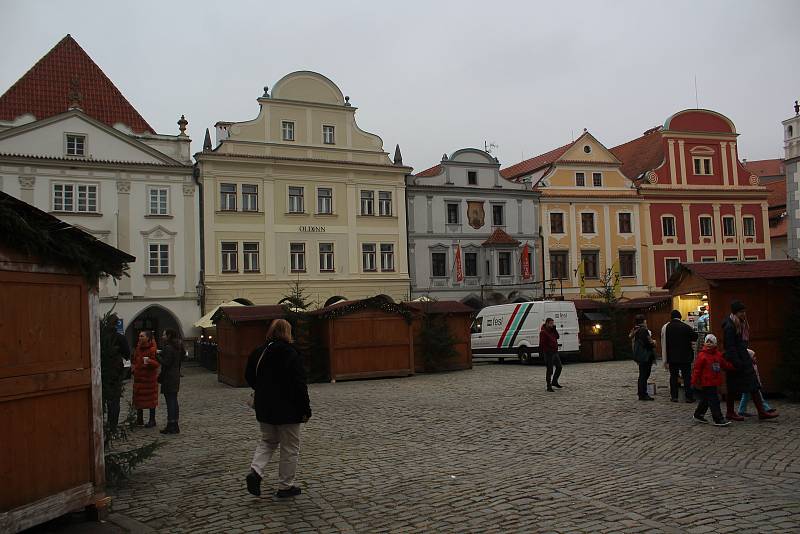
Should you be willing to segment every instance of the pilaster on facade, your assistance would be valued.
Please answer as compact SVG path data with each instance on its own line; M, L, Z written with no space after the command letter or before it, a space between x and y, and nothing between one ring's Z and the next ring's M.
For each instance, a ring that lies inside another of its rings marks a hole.
M681 139L678 141L679 149L679 153L681 176L681 184L686 185L687 181L686 162L684 144L685 146L685 141Z
M720 203L712 203L714 231L714 239L716 254L716 261L722 261L724 252L723 249L723 237L721 217L721 207Z
M687 257L690 262L693 261L694 241L692 234L692 223L690 215L690 205L683 203L682 208L685 240Z
M730 148L731 172L731 176L732 180L730 185L734 187L739 187L738 172L738 162L737 157L736 142L729 142Z
M723 183L726 188L729 184L729 178L727 156L727 142L722 141L724 142L720 142L720 156L722 164L722 169ZM734 171L735 173L735 166Z
M678 184L677 175L677 170L675 158L675 139L668 139L668 154L670 169L670 183L675 185Z

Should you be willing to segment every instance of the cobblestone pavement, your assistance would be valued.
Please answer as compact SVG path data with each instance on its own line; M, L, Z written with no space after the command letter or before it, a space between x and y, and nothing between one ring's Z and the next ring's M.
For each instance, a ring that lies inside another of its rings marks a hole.
M250 390L220 385L213 374L199 368L186 368L181 391L181 435L163 438L167 443L120 488L113 491L113 509L162 532L592 532L800 532L800 406L774 401L782 416L773 422L748 421L721 428L691 422L692 405L670 403L666 391L660 388L656 402L637 402L635 392L636 366L631 361L565 365L561 391L546 393L542 366L478 364L473 370L443 374L309 386L314 416L304 427L298 480L304 493L295 499L277 500L268 492L275 489L277 468L273 460L261 499L248 495L244 483L256 438L257 425L245 402ZM136 431L134 440L149 439L159 434L150 429ZM159 407L159 425L164 423L165 411ZM661 385L666 381L663 371L656 376Z

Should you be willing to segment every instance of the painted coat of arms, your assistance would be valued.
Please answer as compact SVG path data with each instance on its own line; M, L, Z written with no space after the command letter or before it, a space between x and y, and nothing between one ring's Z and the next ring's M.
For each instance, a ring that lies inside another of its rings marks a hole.
M467 216L469 225L475 229L480 229L485 223L484 201L467 201L468 208L467 209Z

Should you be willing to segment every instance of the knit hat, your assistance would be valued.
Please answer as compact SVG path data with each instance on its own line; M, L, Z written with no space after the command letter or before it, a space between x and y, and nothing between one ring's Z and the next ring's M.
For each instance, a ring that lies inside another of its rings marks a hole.
M716 346L718 342L716 336L712 334L708 334L705 338L705 343L712 345L712 346Z
M731 304L731 312L734 313L734 314L746 309L745 305L740 301L738 300L734 300Z
M671 315L671 319L681 319L682 317L682 316L679 310L672 310Z

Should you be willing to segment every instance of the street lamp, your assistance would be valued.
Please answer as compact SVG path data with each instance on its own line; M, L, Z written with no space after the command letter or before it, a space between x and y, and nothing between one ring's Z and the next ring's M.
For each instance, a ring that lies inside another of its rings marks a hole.
M197 300L198 306L201 306L205 291L205 287L201 280L195 287L196 292L197 296Z

